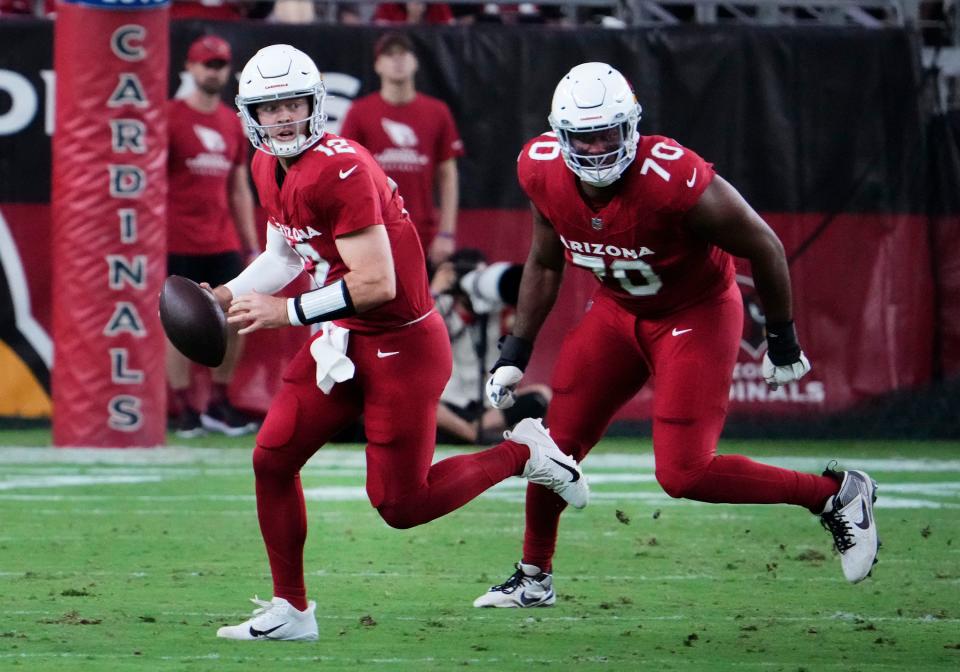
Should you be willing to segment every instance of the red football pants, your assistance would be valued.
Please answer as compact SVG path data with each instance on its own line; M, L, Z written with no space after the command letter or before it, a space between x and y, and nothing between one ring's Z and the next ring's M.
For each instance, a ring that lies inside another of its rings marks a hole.
M652 374L655 378L653 414L653 442L657 481L670 496L708 502L797 504L818 513L827 497L838 491L834 479L768 466L738 455L716 455L716 446L725 420L732 377L742 331L743 309L739 288L734 284L718 296L660 319L639 319L599 293L582 322L568 335L560 351L553 376L553 396L546 419L551 433L561 450L581 460L602 437L613 415L640 390ZM523 559L546 570L552 567L560 516L566 502L547 489L532 484L527 489L526 518Z
M466 504L489 487L522 470L529 455L528 447L508 441L488 450L453 457L433 464L437 404L452 368L449 338L441 316L435 313L415 325L376 334L351 333L347 352L357 368L354 379L335 385L328 396L316 386L315 363L306 343L289 365L259 434L253 456L259 524L267 548L274 584L274 596L283 597L302 610L306 605L303 572L303 550L307 529L305 506L299 472L303 465L329 439L363 413L368 443L366 450L367 472L366 488L370 501L389 525L401 529L423 524Z

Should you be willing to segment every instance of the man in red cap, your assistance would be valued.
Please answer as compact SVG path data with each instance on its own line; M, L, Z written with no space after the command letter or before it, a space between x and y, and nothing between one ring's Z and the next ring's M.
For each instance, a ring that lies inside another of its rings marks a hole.
M245 267L245 261L259 253L259 244L254 226L253 199L248 180L246 135L236 114L222 102L221 95L230 75L231 47L226 41L214 35L203 35L189 46L185 67L196 85L187 97L168 102L169 134L168 178L168 273L216 285L236 276ZM191 363L168 344L166 362L168 380L179 411L172 428L185 439L212 429L233 436L255 430L255 425L229 403L227 392L242 346L241 337L231 332L224 363L212 372L213 383L209 404L202 414L192 407L189 399Z
M369 149L385 173L394 180L415 225L429 263L434 267L446 260L454 250L459 189L456 159L463 154L463 145L448 107L444 102L416 91L414 78L419 65L410 37L398 32L389 32L380 37L374 48L375 70L381 81L380 91L355 100L345 119L339 134L356 140ZM439 222L435 216L434 180L436 180Z

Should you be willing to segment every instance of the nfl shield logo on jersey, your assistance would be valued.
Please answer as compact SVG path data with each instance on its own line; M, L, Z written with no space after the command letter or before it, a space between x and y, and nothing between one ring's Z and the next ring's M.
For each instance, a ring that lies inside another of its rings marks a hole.
M591 225L594 230L601 230L603 227L603 219L600 217L592 217L591 220Z

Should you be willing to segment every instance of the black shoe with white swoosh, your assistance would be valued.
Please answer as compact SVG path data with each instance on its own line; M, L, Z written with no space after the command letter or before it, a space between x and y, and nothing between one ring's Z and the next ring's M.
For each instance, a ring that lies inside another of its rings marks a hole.
M835 549L840 553L844 575L849 582L856 583L871 575L873 567L876 563L880 544L873 512L873 505L876 500L877 483L863 471L852 470L837 472L828 467L824 474L841 482L839 492L827 500L824 510L820 516L821 524L833 535Z

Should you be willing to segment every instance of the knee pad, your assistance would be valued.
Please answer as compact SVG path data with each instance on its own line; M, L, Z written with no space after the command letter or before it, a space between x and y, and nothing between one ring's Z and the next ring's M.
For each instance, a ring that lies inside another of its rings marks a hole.
M253 466L255 474L258 478L281 475L288 475L289 469L286 465L286 451L282 450L288 446L294 434L298 412L298 401L296 395L286 388L281 388L272 404L256 438L256 447L253 454Z
M527 392L517 397L515 405L512 407L503 411L504 418L507 426L512 426L526 418L541 418L545 416L547 411L548 403L547 399L539 392Z

